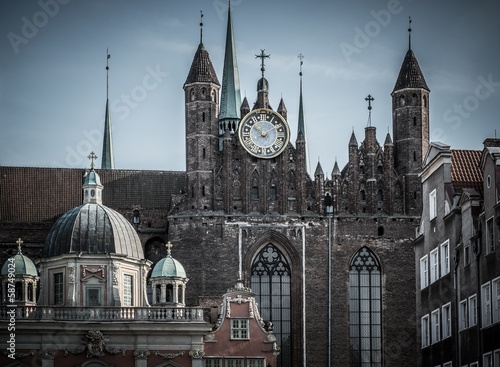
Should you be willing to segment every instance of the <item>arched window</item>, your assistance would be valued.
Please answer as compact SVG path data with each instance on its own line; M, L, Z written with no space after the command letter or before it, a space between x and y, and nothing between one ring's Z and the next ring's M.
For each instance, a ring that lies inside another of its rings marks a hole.
M377 192L377 197L378 201L383 201L383 191L384 190L380 189Z
M167 284L166 289L166 302L173 302L173 285L171 284Z
M427 97L425 96L423 96L423 103L425 108L427 108Z
M23 284L20 282L16 282L15 285L15 300L18 301L23 301Z
M360 199L361 201L365 201L366 199L366 195L365 190L360 190Z
M33 288L33 284L32 283L28 283L28 287L27 290L28 294L27 295L28 299L25 301L33 302L34 300Z
M273 184L270 188L270 200L272 201L276 201L277 199L277 187L274 185Z
M274 333L277 339L277 344L281 346L281 352L278 357L277 367L291 366L292 357L291 322L291 273L288 261L278 248L271 243L269 243L260 251L254 260L251 271L251 288L257 294L256 299L260 309L260 313L263 320L272 322L274 327Z
M401 95L399 99L399 102L400 106L405 106L405 96L403 95Z
M254 201L259 200L259 190L257 186L255 186L251 188L251 200Z
M362 247L352 258L349 268L349 312L350 334L350 354L351 366L382 366L382 351L381 310L382 306L381 295L381 270L379 262L371 250L366 247Z

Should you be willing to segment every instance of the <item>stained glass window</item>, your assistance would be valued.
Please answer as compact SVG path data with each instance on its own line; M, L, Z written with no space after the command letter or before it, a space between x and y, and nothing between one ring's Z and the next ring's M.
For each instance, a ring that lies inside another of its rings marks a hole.
M350 354L351 366L367 367L382 366L382 344L381 321L381 271L379 262L373 253L367 247L363 247L355 254L350 263L349 294L350 349Z
M257 302L259 306L260 313L263 320L272 322L274 329L274 333L277 339L277 343L281 348L277 363L278 367L291 366L292 357L291 322L291 273L288 261L278 248L271 243L263 247L254 260L251 271L251 288L257 295Z

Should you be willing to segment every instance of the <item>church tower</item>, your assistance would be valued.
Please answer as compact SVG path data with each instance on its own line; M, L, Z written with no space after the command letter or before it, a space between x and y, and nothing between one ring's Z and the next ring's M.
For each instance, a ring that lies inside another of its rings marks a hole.
M403 187L403 212L408 215L421 215L422 196L420 179L418 175L421 170L423 159L429 146L429 95L430 91L411 47L411 28L409 28L409 48L403 62L392 94L393 128L393 136L395 169Z
M219 113L218 102L220 84L207 51L204 46L202 36L202 29L203 23L200 23L200 43L194 57L188 76L184 85L185 99L186 152L187 194L189 209L194 210L211 210L213 206L213 169L216 165L216 160L218 141L218 117Z

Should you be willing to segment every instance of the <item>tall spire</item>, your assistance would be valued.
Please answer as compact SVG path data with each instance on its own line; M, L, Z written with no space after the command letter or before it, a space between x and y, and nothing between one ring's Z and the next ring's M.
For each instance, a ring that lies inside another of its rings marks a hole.
M109 110L109 63L110 55L107 49L106 74L106 99L105 120L103 146L101 166L101 169L114 169L114 157L112 139L112 131Z
M241 98L239 76L232 22L231 13L231 7L229 2L227 29L222 83L219 122L219 135L223 136L228 127L232 132L236 131L240 116Z
M306 131L304 115L303 106L302 81L302 75L303 77L302 69L304 56L301 54L299 54L298 57L300 61L300 69L299 73L300 81L299 102L298 123L297 136L297 140L301 139L304 141L305 149L304 165L307 172L310 172L310 167L308 151L307 144L306 135Z

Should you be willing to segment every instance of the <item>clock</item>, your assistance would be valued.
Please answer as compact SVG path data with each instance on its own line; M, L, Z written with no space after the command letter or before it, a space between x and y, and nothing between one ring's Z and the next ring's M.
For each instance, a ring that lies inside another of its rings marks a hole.
M290 130L287 122L281 115L269 109L262 108L249 112L240 122L238 130L238 135L240 142L247 152L256 157L266 159L273 158L281 154L286 148L289 142L290 136Z

